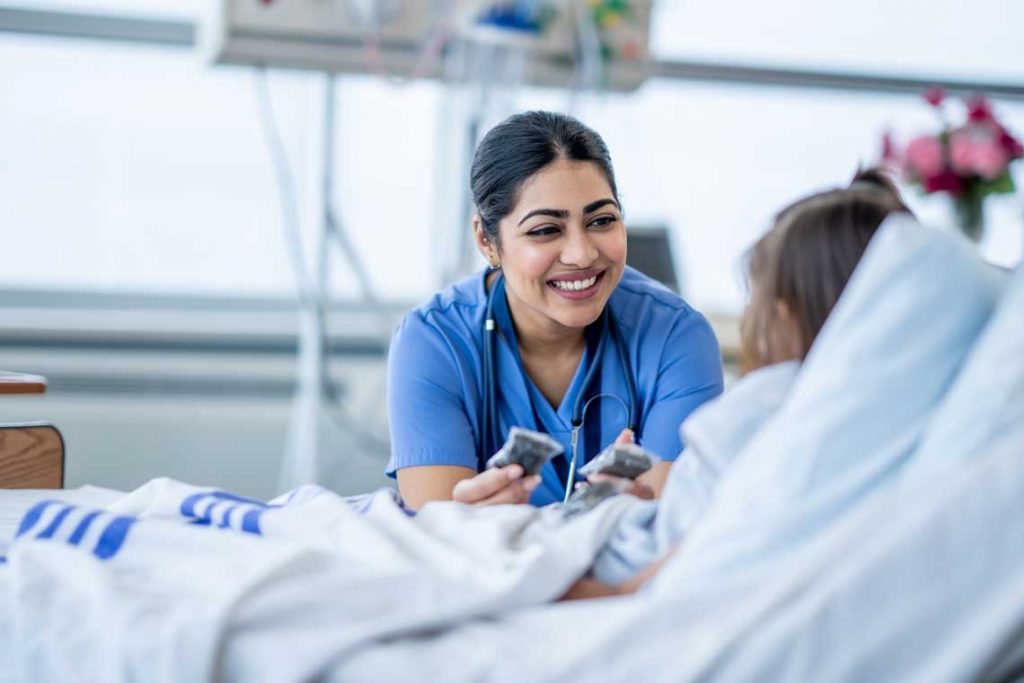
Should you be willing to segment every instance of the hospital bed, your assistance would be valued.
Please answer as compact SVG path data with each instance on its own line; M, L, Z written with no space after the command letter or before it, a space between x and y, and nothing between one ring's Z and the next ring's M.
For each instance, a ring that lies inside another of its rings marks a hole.
M55 543L86 511L41 507L0 572L0 681L10 659L24 680L147 680L189 680L688 681L857 681L998 682L1020 680L1024 668L1024 520L1019 513L1024 486L1024 271L1004 297L962 246L906 226L888 230L866 259L869 269L855 277L777 414L752 436L715 490L714 499L652 583L637 596L550 604L586 568L610 536L648 503L619 496L567 525L550 524L552 513L521 506L475 509L452 504L429 505L412 518L382 495L358 515L330 492L303 488L271 506L167 480L154 480L99 514L107 532L127 516L139 520L127 544ZM110 500L111 492L80 489L60 494Z

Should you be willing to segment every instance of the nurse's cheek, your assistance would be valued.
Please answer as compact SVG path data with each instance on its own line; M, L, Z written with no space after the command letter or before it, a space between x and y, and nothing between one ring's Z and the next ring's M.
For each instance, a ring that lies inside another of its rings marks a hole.
M539 475L523 477L523 469L518 465L510 465L505 467L489 469L472 477L459 481L452 491L453 499L459 502L476 505L519 504L528 502L530 496L541 480Z

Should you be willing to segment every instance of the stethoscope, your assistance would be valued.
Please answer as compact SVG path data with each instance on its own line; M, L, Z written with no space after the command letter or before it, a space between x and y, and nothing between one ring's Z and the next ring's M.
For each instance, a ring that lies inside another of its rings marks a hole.
M579 433L583 425L587 410L592 402L599 398L612 398L622 403L627 415L627 425L634 434L634 438L639 439L639 403L626 344L614 317L610 311L610 305L606 305L602 315L604 331L600 336L592 361L574 402L571 420L571 456L566 484L564 501L568 501L573 489L578 458ZM503 276L499 273L488 294L484 322L483 375L483 406L481 426L481 447L478 452L481 463L498 450L500 433L497 404L495 343L498 329L493 313L495 294L499 288L504 288ZM598 394L585 401L585 396L597 373L609 336L613 340L623 369L627 387L628 401L624 403L621 398L612 394Z

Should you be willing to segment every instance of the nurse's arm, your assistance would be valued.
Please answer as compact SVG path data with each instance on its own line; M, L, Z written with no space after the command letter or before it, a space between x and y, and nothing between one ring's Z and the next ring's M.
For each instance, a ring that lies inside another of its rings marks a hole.
M472 469L460 466L430 465L400 468L396 473L400 492L405 503L416 510L428 502L442 500L454 500L468 504L481 505L526 503L540 481L540 476L523 477L522 468L518 465L490 469L478 474Z

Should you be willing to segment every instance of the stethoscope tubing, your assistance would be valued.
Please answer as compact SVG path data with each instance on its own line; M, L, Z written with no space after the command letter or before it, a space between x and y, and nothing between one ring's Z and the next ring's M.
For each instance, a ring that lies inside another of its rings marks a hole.
M605 328L574 404L571 419L571 454L569 474L567 478L565 495L566 501L571 493L577 462L578 437L589 403L603 394L586 399L586 393L596 375L600 360L603 356L607 338L611 336L615 344L626 381L628 399L626 403L628 428L639 437L639 422L637 392L626 345L616 321L607 304L602 314ZM493 313L494 299L497 289L504 286L503 277L500 273L488 293L484 320L482 416L481 423L481 446L479 452L480 463L484 462L488 454L496 451L499 432L496 387L496 370L495 347L498 330Z

